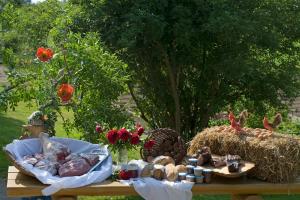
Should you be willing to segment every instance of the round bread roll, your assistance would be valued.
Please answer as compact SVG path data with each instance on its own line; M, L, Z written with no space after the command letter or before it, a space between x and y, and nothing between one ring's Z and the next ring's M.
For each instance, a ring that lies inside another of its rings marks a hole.
M159 156L155 158L152 162L154 164L159 164L164 166L168 164L170 164L170 163L175 165L175 163L174 159L169 156Z
M187 171L187 169L185 165L177 165L176 168L177 172L180 173L186 173Z
M157 179L158 180L162 180L164 178L165 170L163 165L156 164L155 166L154 164L153 174L153 178Z
M153 168L154 167L153 164L148 164L142 169L141 174L140 176L143 177L151 177Z
M165 176L166 174L165 178L169 181L174 181L176 180L178 176L178 172L174 164L171 163L165 166Z

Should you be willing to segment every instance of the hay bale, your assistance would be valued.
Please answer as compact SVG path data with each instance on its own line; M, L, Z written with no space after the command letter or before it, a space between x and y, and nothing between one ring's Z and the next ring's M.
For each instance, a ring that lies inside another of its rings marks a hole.
M275 183L290 182L294 181L300 173L300 141L299 137L274 133L273 136L262 140L255 137L255 133L269 133L269 131L264 129L258 129L244 128L243 133L238 135L228 126L215 126L204 130L196 135L191 142L188 151L189 155L195 154L197 150L204 146L209 146L213 153L221 155L232 154L238 154L245 160L253 162L257 165L256 166L249 175L265 181Z

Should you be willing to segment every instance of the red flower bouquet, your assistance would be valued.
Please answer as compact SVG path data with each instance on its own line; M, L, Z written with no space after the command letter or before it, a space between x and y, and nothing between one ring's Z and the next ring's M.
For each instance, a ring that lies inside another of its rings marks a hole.
M151 139L150 141L147 136L143 136L144 132L144 128L139 124L138 124L133 128L126 128L124 127L118 130L119 129L110 129L106 131L105 130L104 126L102 126L98 123L96 123L95 132L99 135L100 139L100 143L107 144L108 144L111 150L115 152L115 151L119 153L118 158L119 163L123 163L127 162L127 149L135 148L133 149L135 149L140 146L145 148L151 150L151 149L155 143L155 141ZM125 162L120 162L121 158L125 160Z

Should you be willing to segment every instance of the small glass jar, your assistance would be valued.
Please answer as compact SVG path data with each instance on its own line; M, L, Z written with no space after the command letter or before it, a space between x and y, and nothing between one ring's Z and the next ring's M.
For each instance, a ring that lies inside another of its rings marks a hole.
M211 183L212 177L212 170L210 169L205 169L203 170L204 182L207 183Z
M196 176L195 179L196 179L196 183L203 183L204 179L204 176Z
M186 177L186 181L191 182L195 182L195 176L193 175L187 175Z
M194 175L197 176L202 176L203 170L203 168L199 166L197 167L195 167L194 170Z
M198 159L194 158L189 158L188 161L189 161L189 165L191 165L195 167L197 166Z
M196 168L192 165L188 165L186 166L187 170L187 174L194 174L194 168Z
M131 178L137 178L138 176L138 165L134 164L130 164L127 166L127 170L130 174Z
M178 176L179 181L187 180L186 179L187 173L179 173Z

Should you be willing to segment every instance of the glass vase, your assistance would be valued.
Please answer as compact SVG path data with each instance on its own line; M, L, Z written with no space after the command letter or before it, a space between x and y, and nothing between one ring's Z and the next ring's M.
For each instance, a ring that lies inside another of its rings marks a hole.
M123 148L118 149L117 156L117 163L120 167L122 164L127 164L128 160L128 151L126 147L121 147Z

